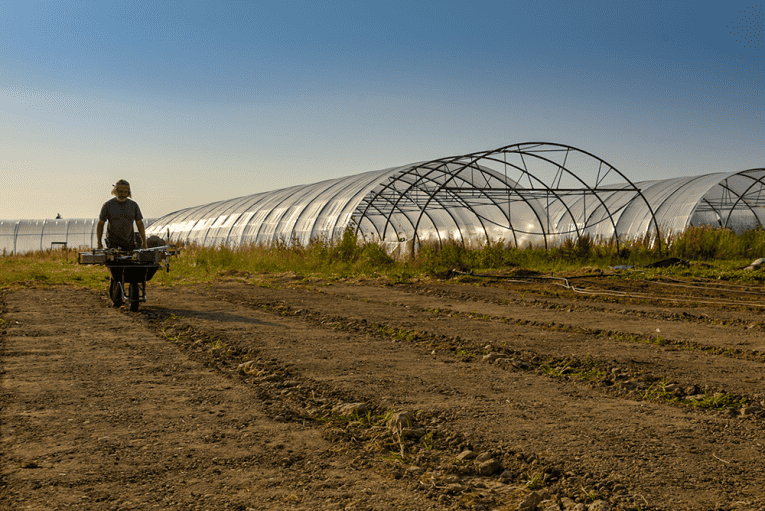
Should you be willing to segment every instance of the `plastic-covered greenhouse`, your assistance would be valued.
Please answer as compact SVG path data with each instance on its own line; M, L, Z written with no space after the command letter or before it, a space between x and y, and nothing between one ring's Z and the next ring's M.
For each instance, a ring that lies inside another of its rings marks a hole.
M59 219L37 220L0 220L0 252L4 250L11 253L21 253L30 251L64 247L96 246L96 226L98 219L93 219Z
M98 218L76 219L7 220L0 220L0 253L21 253L38 250L45 250L66 247L72 248L93 247L97 245L97 229ZM143 219L146 225L151 223L153 219Z
M502 148L412 164L207 204L170 213L149 224L146 231L176 241L195 242L206 246L269 243L277 241L306 243L315 238L337 238L350 225L365 239L380 241L393 251L405 243L457 241L471 246L500 240L518 246L552 246L565 239L588 235L595 238L624 240L681 232L689 226L708 225L727 227L739 232L763 226L765 218L765 168L662 180L634 182L610 164L585 151L566 145L539 142L509 145ZM21 251L50 247L53 221L21 221L14 232L10 225L0 221L0 250ZM94 244L94 220L78 220L70 227L74 241L67 245Z
M161 235L169 230L172 241L190 241L210 246L281 241L306 243L316 237L335 238L350 224L364 238L380 241L394 248L397 243L455 240L469 245L501 240L518 246L533 245L549 246L569 237L587 236L623 239L682 231L690 225L711 225L729 227L739 232L761 226L765 217L764 169L634 183L616 168L590 153L568 146L549 143L523 143L493 150L417 163L213 203L172 213L156 220L146 232Z

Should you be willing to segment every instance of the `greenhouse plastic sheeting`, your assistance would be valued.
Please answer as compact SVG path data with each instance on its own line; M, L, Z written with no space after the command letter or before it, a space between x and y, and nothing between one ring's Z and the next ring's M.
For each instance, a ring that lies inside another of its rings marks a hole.
M549 246L585 235L619 242L647 236L659 241L690 226L710 225L730 228L737 232L762 227L765 215L765 169L712 173L698 176L635 182L604 160L582 150L561 144L533 142L395 167L201 205L167 214L148 225L147 234L170 238L171 242L192 242L207 246L259 243L307 243L315 239L338 239L348 227L355 230L362 239L380 242L394 252L412 252L423 242L443 243L451 241L470 246L500 241L517 246ZM69 247L95 244L95 220L0 220L0 247L8 252L47 249L65 241Z
M253 243L279 241L308 243L311 239L321 237L331 238L341 233L349 223L353 208L361 199L365 192L392 170L384 170L326 181L311 185L299 186L210 204L173 213L157 220L150 230L152 234L163 234L169 229L171 241L197 242L206 245Z
M73 248L91 248L97 246L96 238L98 218L87 219L0 220L0 253L23 253L31 251L55 249L64 247ZM144 225L150 225L153 219L144 219Z
M381 242L397 251L428 241L442 243L451 240L468 245L500 240L517 246L555 244L566 238L589 235L595 238L625 240L648 235L663 236L681 231L689 226L710 224L740 231L760 227L765 219L764 169L651 181L633 182L609 164L589 153L561 144L533 143L510 145L501 149L417 163L232 199L174 212L158 219L148 231L153 234L170 233L171 240L194 242L209 246L224 244L234 246L249 243L306 243L315 238L336 239L350 226L364 239Z

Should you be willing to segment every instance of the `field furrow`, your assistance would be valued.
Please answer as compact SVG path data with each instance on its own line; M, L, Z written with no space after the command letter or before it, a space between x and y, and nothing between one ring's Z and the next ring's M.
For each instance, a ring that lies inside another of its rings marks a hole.
M337 283L295 279L216 282L192 287L150 287L149 300L137 314L109 308L101 293L70 288L4 292L2 306L3 450L2 501L15 505L79 504L82 509L140 508L150 504L182 509L213 505L244 509L535 509L534 502L568 511L608 506L624 510L762 509L765 504L765 456L764 332L745 307L687 307L626 299L607 302L534 287L510 289L506 285Z

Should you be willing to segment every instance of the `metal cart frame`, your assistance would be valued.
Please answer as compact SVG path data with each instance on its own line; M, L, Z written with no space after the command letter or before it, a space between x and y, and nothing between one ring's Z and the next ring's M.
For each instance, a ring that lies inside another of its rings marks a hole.
M128 251L123 251L112 249L94 249L90 252L80 252L78 259L79 264L96 264L105 266L110 272L109 296L113 306L118 307L126 303L132 312L137 312L141 302L146 302L146 284L164 264L165 268L169 273L169 255L177 255L178 249L169 245L165 245L158 247Z

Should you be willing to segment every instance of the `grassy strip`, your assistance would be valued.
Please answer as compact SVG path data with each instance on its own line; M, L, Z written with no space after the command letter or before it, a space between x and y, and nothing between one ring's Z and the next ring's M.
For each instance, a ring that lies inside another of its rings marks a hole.
M306 245L295 242L278 242L270 244L252 244L233 248L225 246L211 247L187 245L171 263L171 273L159 272L151 282L156 285L179 285L211 281L221 276L233 277L259 273L294 273L301 276L333 280L342 278L387 276L394 283L422 277L449 277L453 269L484 271L526 268L558 275L578 271L584 266L602 268L617 265L643 266L669 257L676 257L698 261L687 268L675 267L671 270L675 276L749 282L762 282L765 276L761 273L741 269L760 256L765 256L765 232L759 229L738 235L726 229L690 228L684 233L665 243L663 252L659 253L650 247L650 240L636 240L617 246L614 240L595 240L585 235L577 241L567 240L559 246L547 249L531 247L517 248L499 241L476 248L468 248L452 239L442 244L423 243L415 256L403 261L394 260L379 243L362 241L350 228L337 240L317 239ZM3 255L0 259L0 288L63 284L70 284L100 288L109 277L101 266L82 266L77 263L77 250L40 251L23 254ZM647 270L636 277L649 278L666 270Z
M108 273L102 266L78 265L78 251L74 249L51 250L31 252L23 254L6 255L0 258L0 288L13 288L68 284L78 286L94 288L105 288L109 279Z

